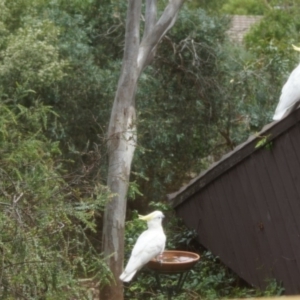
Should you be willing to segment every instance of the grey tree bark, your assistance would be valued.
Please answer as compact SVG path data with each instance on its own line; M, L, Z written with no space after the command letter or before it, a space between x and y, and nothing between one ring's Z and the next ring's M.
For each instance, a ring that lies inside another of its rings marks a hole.
M159 20L157 20L157 5L156 0L146 0L145 19L145 28L142 40L140 43L140 22L142 14L142 0L128 0L124 53L121 72L111 114L108 132L108 152L109 158L108 181L108 185L114 196L106 206L104 215L103 232L103 251L107 259L108 266L112 272L115 281L101 289L101 299L110 300L119 300L123 299L123 283L118 279L123 270L124 248L124 227L127 201L126 197L128 188L132 159L136 148L137 137L135 99L138 80L144 68L150 64L154 57L157 46L159 42L170 28L174 25L179 10L185 0L170 0Z

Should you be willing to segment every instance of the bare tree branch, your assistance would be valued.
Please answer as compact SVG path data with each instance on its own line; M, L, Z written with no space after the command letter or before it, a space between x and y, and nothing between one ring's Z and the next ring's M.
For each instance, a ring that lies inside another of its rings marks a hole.
M127 87L132 85L135 91L135 84L137 76L137 59L139 50L140 38L139 32L142 1L140 0L129 0L128 3L127 17L125 37L125 44L122 68L118 84L118 86L112 111L108 132L108 142L109 148L116 146L118 146L118 136L124 131L123 120L123 116L118 116L119 114L123 114L125 109L135 104L131 103L135 98L129 95L136 93ZM127 99L131 102L127 103Z
M126 21L127 19L126 27L125 38L124 61L133 61L137 58L136 57L138 51L140 39L139 30L140 26L141 6L141 0L129 0L129 1Z
M143 36L143 41L147 35L151 32L156 22L157 14L157 0L146 0L146 4L145 19L145 28Z
M185 0L170 0L169 4L168 4L160 18L155 25L151 31L147 33L147 34L143 39L139 48L138 59L137 58L138 68L138 74L141 74L142 70L151 62L154 57L156 48L159 42L169 29L174 25L177 18L177 14Z

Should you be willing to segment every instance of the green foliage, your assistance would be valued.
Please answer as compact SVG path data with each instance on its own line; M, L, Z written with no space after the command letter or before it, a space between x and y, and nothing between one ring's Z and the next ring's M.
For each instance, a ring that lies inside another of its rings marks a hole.
M7 105L1 102L0 109L0 149L1 154L0 173L1 186L0 191L0 240L1 262L0 295L1 299L71 299L88 299L88 293L85 288L78 283L78 278L92 276L95 282L104 281L108 278L109 273L101 257L90 241L87 234L88 230L95 231L95 217L102 209L110 195L103 186L97 186L88 193L69 182L64 179L61 159L59 159L61 154L58 142L53 142L46 138L43 132L48 124L47 120L53 112L50 107L44 106L37 102L30 109L20 105Z
M272 142L268 141L270 140L270 135L266 135L268 136L258 136L259 140L256 145L255 148L258 148L265 147L265 148L270 150L272 147Z
M216 102L221 100L221 92L219 78L220 71L218 67L220 44L226 40L225 32L229 22L228 18L212 17L202 10L191 11L187 9L183 9L180 14L176 25L163 41L158 49L157 56L152 66L148 67L140 78L137 100L137 106L139 110L138 123L138 139L143 148L138 148L134 159L133 172L142 173L150 182L139 180L140 189L149 200L154 199L161 200L166 191L172 190L186 180L193 171L198 172L203 166L200 160L211 152L216 134L211 126L218 118L218 107Z
M268 8L264 2L260 0L229 0L223 5L221 11L228 14L233 15L263 15L265 11L269 10L268 9Z
M255 89L260 90L258 96L263 99L264 109L274 113L280 94L282 87L288 76L299 62L298 54L292 48L291 44L297 44L300 38L299 33L300 24L298 16L299 12L298 6L294 6L292 10L290 7L278 9L271 9L265 15L261 22L255 25L245 37L245 44L247 48L254 55L250 61L251 68L260 79L263 85L255 84ZM266 99L263 95L267 95Z
M222 3L220 11L227 14L234 15L267 15L271 13L285 12L297 10L299 5L299 0L294 1L278 0L270 0L266 1L256 0L230 0L226 1L219 1L220 5ZM277 24L272 24L275 25Z
M188 283L186 285L186 293L185 297L190 294L192 299L213 299L236 298L243 298L271 296L279 296L283 291L280 285L275 280L271 280L265 290L257 290L249 286L244 282L235 274L219 261L218 257L214 256L210 251L202 251L200 261L191 272ZM184 299L184 297L178 297L178 299Z
M6 43L6 49L1 52L2 62L0 66L0 75L3 80L3 84L12 84L14 89L17 83L20 83L26 87L37 91L41 89L41 87L45 88L62 79L64 75L64 70L67 66L67 62L59 59L59 55L57 50L52 44L57 39L58 31L50 22L45 21L39 24L31 24L27 27L20 28L15 34L8 37ZM9 82L13 79L12 83Z
M299 32L300 24L298 16L299 12L298 6L291 9L276 9L270 10L260 22L252 28L245 38L245 43L247 48L257 55L257 59L260 61L258 67L263 67L267 66L267 71L272 77L272 81L282 80L281 74L290 73L291 69L294 67L297 60L295 51L292 50L291 44L297 44L300 38Z
M287 47L293 43L297 43L300 37L299 34L300 22L298 16L299 9L287 10L279 10L270 10L260 22L252 28L250 32L246 37L245 41L247 47L261 55L274 55L275 52L281 56L287 58Z
M97 1L73 1L71 6L68 1L61 0L49 1L40 0L30 1L25 0L11 1L2 0L1 4L3 8L2 14L3 34L0 45L0 86L7 98L13 99L17 98L20 103L28 107L33 104L34 99L38 98L41 102L51 106L61 117L58 124L57 119L53 118L53 123L49 125L48 135L59 141L64 153L71 159L81 159L82 152L88 153L96 148L100 149L101 139L105 132L120 67L119 60L122 56L124 26L122 22L126 4L118 3L111 4L110 1L102 2L100 6ZM29 94L22 98L14 96L20 87L24 89L34 91L35 95ZM78 167L78 163L73 166Z
M141 78L137 98L137 105L140 112L138 120L138 139L143 148L138 148L134 159L133 170L149 178L149 182L138 180L137 182L145 198L162 200L167 192L173 192L224 154L247 139L249 135L260 130L262 126L271 120L274 105L277 101L280 85L275 90L270 84L272 78L268 71L268 66L259 67L259 62L255 55L237 45L233 45L226 37L226 30L229 23L228 18L215 15L211 16L202 10L191 11L183 8L175 27L161 43L154 64L145 71ZM134 175L133 180L137 179Z
M167 192L173 191L226 152L245 139L253 130L257 131L270 115L267 107L273 99L268 88L269 81L255 72L257 65L240 50L227 45L226 32L230 19L216 15L212 16L203 10L184 8L180 14L176 25L159 46L154 63L142 75L137 93L139 147L134 160L129 197L137 199L132 206L143 206L152 199L162 199ZM112 1L76 1L70 5L68 1L21 0L12 2L2 0L3 12L4 39L0 49L0 87L6 99L28 107L34 105L35 99L51 107L61 118L51 115L45 132L49 138L59 142L63 157L74 162L64 166L71 172L85 165L90 179L106 176L106 154L105 135L121 63L124 35L124 22L126 11L126 2Z
M209 12L214 14L215 13L219 13L222 7L227 1L227 0L186 0L186 4L189 9L192 10L200 8L204 9Z

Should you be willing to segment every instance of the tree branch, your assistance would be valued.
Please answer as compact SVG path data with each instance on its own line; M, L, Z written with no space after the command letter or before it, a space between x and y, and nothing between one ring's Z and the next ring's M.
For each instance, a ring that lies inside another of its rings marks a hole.
M135 98L134 95L136 87L136 82L138 77L137 68L137 59L139 51L140 37L140 23L142 0L128 0L127 19L126 23L125 42L124 55L123 57L121 73L119 78L118 85L112 110L108 131L108 146L110 150L112 145L116 143L118 144L118 138L122 131L124 131L124 126L123 122L128 122L123 120L124 116L118 116L123 113L132 105L135 106L133 102ZM126 127L125 131L127 131Z
M138 55L139 50L140 38L140 28L141 6L142 0L129 0L128 3L126 28L125 37L125 44L123 60L123 64L119 84L124 81L124 75L126 83L126 77L130 74L135 74L136 63Z
M151 32L156 22L157 12L157 0L146 0L146 4L145 19L145 28L142 41L143 40L144 40L147 35Z
M147 34L143 39L139 48L138 59L137 58L138 68L138 74L140 75L142 71L146 66L150 64L150 63L154 57L155 51L158 44L161 39L166 33L174 24L176 20L178 12L185 0L170 0L169 4L168 4L160 18L152 29L151 31L147 32Z

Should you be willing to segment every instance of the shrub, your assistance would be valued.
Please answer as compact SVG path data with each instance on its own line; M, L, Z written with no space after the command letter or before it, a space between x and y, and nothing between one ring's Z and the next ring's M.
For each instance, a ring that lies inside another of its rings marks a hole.
M46 129L48 117L53 114L51 108L37 103L29 108L19 105L7 105L2 101L0 108L0 208L0 248L1 256L0 299L71 299L88 299L88 293L84 287L78 283L78 278L88 276L99 282L108 278L109 272L87 235L88 231L95 231L95 218L101 210L109 195L105 188L99 185L94 188L89 187L81 182L81 187L69 178L65 179L62 161L60 157L59 144L46 138L42 132Z

